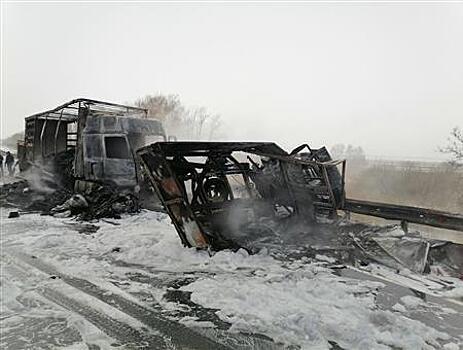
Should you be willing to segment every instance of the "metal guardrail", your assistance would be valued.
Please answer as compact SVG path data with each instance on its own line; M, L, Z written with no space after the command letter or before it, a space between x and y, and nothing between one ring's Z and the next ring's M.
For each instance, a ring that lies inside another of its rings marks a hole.
M365 164L366 165L362 165L362 169L381 168L386 168L395 170L400 171L412 171L429 173L430 172L454 172L458 173L463 174L463 166L456 166L452 165L448 162L428 162L406 161L395 161L367 160Z
M423 208L374 202L351 199L346 199L342 210L349 212L393 220L398 220L410 223L420 224L463 232L463 215Z

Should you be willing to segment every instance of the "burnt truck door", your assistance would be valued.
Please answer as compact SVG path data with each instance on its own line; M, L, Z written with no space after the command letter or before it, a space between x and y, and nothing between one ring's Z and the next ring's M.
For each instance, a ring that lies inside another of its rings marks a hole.
M103 165L105 182L114 182L116 185L124 187L133 187L137 185L136 167L134 157L128 140L126 134L102 134L104 153L104 160Z

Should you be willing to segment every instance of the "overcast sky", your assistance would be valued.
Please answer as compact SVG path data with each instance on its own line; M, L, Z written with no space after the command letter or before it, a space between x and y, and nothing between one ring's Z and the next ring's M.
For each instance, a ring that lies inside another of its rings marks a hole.
M77 97L86 97L124 103L150 93L178 94L187 106L205 106L210 112L221 114L229 139L275 140L287 148L306 141L315 146L345 143L363 147L367 154L389 157L410 157L439 158L438 146L444 144L452 127L463 124L463 4L398 3L394 4L200 4L123 4L3 3L2 28L3 39L2 114L2 137L21 130L25 116L56 106Z

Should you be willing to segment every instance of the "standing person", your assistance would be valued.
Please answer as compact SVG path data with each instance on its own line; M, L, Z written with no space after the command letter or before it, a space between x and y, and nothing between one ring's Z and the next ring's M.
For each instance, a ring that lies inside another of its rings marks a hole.
M14 174L14 167L13 169L14 161L14 156L8 151L7 151L5 159L5 163L8 169L9 175L9 176L13 176Z
M0 173L2 178L4 175L3 161L4 159L2 154L0 152Z

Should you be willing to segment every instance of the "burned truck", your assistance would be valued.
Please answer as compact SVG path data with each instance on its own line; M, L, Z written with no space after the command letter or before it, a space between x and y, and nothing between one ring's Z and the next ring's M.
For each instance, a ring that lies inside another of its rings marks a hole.
M171 218L184 245L192 247L219 249L243 246L243 240L264 233L261 228L268 228L279 223L299 223L310 224L315 222L318 216L332 217L343 204L344 196L344 175L345 161L332 161L326 149L311 149L306 145L302 145L289 154L274 143L237 142L159 142L137 150L144 171Z
M53 109L27 117L26 120L24 141L18 142L18 155L20 170L24 171L32 167L38 167L57 174L63 181L71 184L76 191L82 191L94 184L104 184L130 190L137 190L140 177L140 172L136 161L135 152L138 148L153 142L167 140L166 134L160 121L153 119L148 119L147 110L141 108L88 99L80 98L66 103Z

